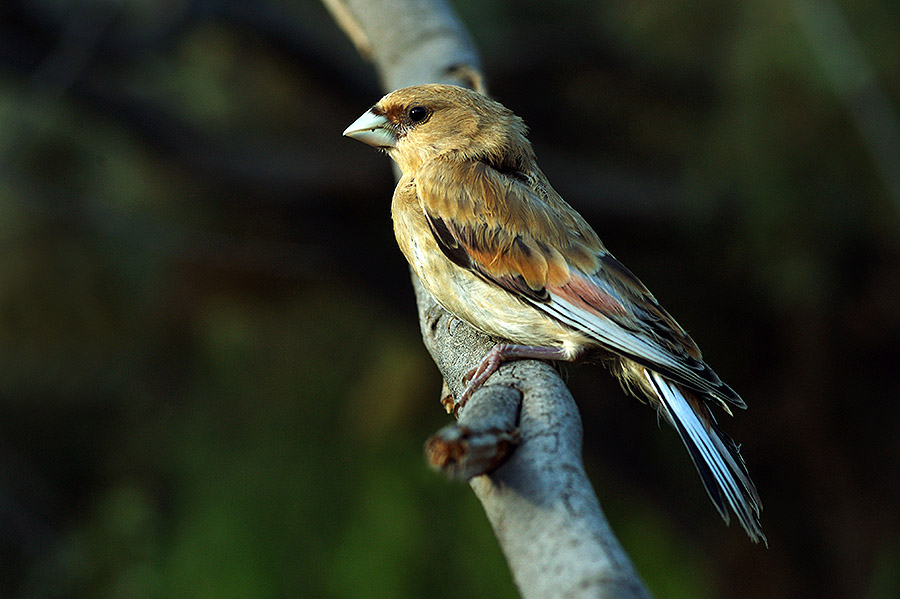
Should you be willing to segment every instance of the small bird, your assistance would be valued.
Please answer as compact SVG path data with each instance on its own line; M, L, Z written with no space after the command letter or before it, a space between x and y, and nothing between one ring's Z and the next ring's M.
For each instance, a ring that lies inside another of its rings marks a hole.
M761 502L736 444L718 426L710 408L716 404L731 415L731 406L746 408L744 401L707 366L693 340L627 268L610 254L589 224L556 193L538 166L522 119L504 106L476 92L452 85L429 84L403 88L388 94L346 129L343 134L385 151L398 164L402 174L392 198L392 219L398 245L424 286L446 310L484 332L507 341L497 344L467 376L468 384L459 401L460 406L506 360L529 358L568 361L599 352L626 390L638 397L645 396L677 431L688 450L709 495L722 517L729 522L729 507L754 542L766 541L759 520Z

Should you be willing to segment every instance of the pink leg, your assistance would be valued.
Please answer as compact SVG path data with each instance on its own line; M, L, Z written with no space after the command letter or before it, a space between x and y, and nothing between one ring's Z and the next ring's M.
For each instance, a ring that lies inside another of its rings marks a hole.
M568 356L563 348L519 345L504 343L498 343L487 353L478 366L466 373L462 380L466 387L459 400L456 411L464 407L471 395L482 386L493 373L505 362L517 359L563 360L570 361L574 358Z

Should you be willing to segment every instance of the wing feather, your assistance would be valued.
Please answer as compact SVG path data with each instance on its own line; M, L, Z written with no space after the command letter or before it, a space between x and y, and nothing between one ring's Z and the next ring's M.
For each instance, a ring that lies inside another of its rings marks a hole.
M744 401L705 364L694 341L660 305L646 287L605 249L593 229L554 192L540 171L509 176L485 162L434 162L419 169L415 182L418 198L438 247L451 262L506 290L563 323L592 337L599 345L669 377L691 389L709 394L728 411L728 404L744 408Z

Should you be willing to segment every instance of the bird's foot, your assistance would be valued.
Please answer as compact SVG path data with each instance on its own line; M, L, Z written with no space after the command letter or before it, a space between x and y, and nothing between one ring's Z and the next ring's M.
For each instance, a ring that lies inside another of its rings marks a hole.
M491 375L505 362L518 359L567 360L572 360L571 356L561 347L549 347L518 345L506 343L498 343L488 352L477 366L466 373L462 379L462 383L466 386L457 403L455 409L456 414L464 407L474 392L481 388Z

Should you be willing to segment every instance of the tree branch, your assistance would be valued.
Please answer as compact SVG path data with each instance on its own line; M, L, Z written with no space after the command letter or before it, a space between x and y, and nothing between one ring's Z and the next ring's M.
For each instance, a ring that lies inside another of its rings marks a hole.
M576 405L557 372L548 364L535 361L518 361L505 364L470 399L456 424L441 430L425 447L431 461L453 476L471 478L471 485L485 509L523 598L569 597L643 598L649 595L605 519L581 462L582 428ZM453 83L481 90L484 86L477 54L465 30L444 0L326 0L337 21L376 64L385 91L426 82ZM460 396L462 375L478 363L495 341L447 313L432 299L413 274L423 340L455 397Z

